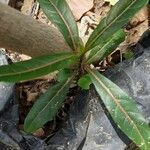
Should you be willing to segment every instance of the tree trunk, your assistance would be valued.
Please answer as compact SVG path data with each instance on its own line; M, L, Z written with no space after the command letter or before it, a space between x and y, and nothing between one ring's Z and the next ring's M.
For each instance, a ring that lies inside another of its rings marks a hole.
M18 11L8 6L1 3L0 4L0 47L4 48L34 57L34 56L38 56L43 54L60 52L65 51L70 51L70 50L69 46L65 43L64 39L61 34L56 28L46 25L35 20L28 16L26 16L22 14Z

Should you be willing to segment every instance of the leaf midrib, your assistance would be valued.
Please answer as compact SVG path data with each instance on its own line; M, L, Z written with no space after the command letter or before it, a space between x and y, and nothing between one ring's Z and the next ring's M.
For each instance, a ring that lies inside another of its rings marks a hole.
M105 90L111 97L114 101L120 110L126 117L130 123L134 126L138 133L141 138L142 142L140 143L146 143L143 137L140 132L140 131L134 122L126 112L119 102L118 101L117 97L116 99L115 97L112 93L110 89L106 86L105 85L97 76L95 73L88 68L87 67L88 70L94 77L97 81L97 83L98 81ZM146 147L146 144L145 145Z
M73 37L72 36L73 34L71 30L70 29L70 28L67 23L63 16L59 10L59 8L58 10L54 3L50 0L49 1L57 12L58 12L58 14L61 18L66 26L69 32L71 40L72 40L72 45L73 43L74 50L76 50L76 45Z
M91 61L90 60L92 60L97 54L98 56L98 53L102 51L105 47L106 46L110 43L109 42L113 41L113 38L111 39L104 44L92 57L89 58L91 59L87 60L87 63ZM99 48L99 45L96 47ZM92 49L91 50L92 52Z
M29 127L33 125L31 124L35 121L39 114L41 114L53 100L54 98L55 100L55 96L56 98L59 94L64 88L72 79L72 76L71 78L67 80L65 84L62 85L62 86L55 94L46 105L43 109L39 112L38 113L34 119L32 121L30 126L28 127L31 128Z
M23 71L11 73L4 74L0 75L0 77L6 76L17 75L18 75L18 73L22 74L30 72L35 71L39 69L43 68L56 63L64 60L67 59L71 58L73 55L70 55L70 56L62 58L63 59L59 59L49 63L47 63L41 66L35 68L34 66L34 68Z
M119 16L122 16L128 9L129 7L130 9L130 5L131 6L138 0L134 0L123 12L122 10L122 13L111 22L106 28L102 30L100 34L99 34L94 38L93 39L91 43L90 42L86 48L87 51L91 45L105 32L108 28L110 28L111 25L115 22L117 21L115 20L119 20L117 19L121 17ZM107 19L106 17L105 19Z

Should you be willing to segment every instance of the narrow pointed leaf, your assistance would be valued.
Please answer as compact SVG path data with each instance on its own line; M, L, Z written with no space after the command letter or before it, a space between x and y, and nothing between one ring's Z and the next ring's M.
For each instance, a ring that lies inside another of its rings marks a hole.
M59 82L63 82L67 79L69 78L72 73L72 70L64 68L64 69L59 70L59 72L57 76L57 81Z
M92 49L88 51L85 55L85 60L87 63L91 63L95 61L101 61L106 57L112 53L118 46L119 44L125 40L125 32L122 30L117 31L114 35L110 36L112 37L105 43L101 43L100 45L96 46Z
M41 127L46 123L49 121L53 120L56 115L63 104L66 95L69 89L69 85L71 81L71 78L69 78L69 79L61 83L56 84L56 85L49 89L46 93L39 97L30 111L25 120L24 126L24 130L27 132L31 133L35 131Z
M113 35L116 31L121 29L135 14L137 12L149 2L149 0L118 0L120 1L115 4L117 5L114 5L108 14L106 18L103 19L94 31L90 37L85 47L86 51L87 51L98 45L107 41L111 35Z
M80 41L79 38L77 25L75 21L71 11L66 1L67 0L38 0L42 9L45 13L48 18L56 25L62 34L63 34L64 38L68 44L73 50L77 50L79 46Z
M140 147L141 150L148 150L150 147L150 128L148 125L148 124L137 108L135 103L131 97L129 96L124 92L116 85L111 81L102 75L97 71L87 68L88 71L90 75L91 79L94 84L97 91L105 105L111 115L113 119L117 124L120 129L136 144Z
M56 70L68 67L72 65L79 60L77 56L72 54L73 53L57 53L59 54L54 54L41 56L30 60L19 62L9 65L0 66L0 81L3 81L14 82L27 80L39 77L50 73Z

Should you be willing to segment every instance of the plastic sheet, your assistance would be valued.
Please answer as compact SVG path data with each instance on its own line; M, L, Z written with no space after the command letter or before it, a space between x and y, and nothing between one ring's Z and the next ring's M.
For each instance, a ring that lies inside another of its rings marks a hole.
M124 150L127 144L131 142L128 138L121 130L117 128L116 124L112 121L111 117L105 113L106 111L103 106L99 101L100 101L99 97L92 87L87 97L86 95L87 93L82 92L78 92L79 94L76 99L71 109L70 113L70 117L64 128L60 130L57 134L50 139L48 143L47 149L58 150ZM133 97L137 104L137 106L143 113L146 119L150 121L150 75L149 77L150 71L150 36L149 31L147 31L137 45L134 51L136 57L131 60L125 61L119 64L105 72L105 75L115 83L118 85L131 96Z
M19 149L28 150L32 149L31 150L37 149L39 150L44 148L44 144L43 141L32 136L29 136L22 132L17 130L18 120L19 122L18 111L18 104L16 96L14 91L15 85L16 84L10 83L5 83L1 82L0 85L0 150L21 150ZM7 64L7 60L4 54L0 51L0 65L2 65Z
M22 131L17 131L18 119L18 103L14 91L14 84L1 83L0 86L0 150L7 150L11 149L16 150L57 150L123 150L130 141L116 126L109 115L106 115L104 107L100 104L99 97L92 86L91 91L83 91L79 90L74 102L71 107L69 112L69 116L68 121L64 122L63 126L57 133L50 137L44 140L42 140L31 135L27 135ZM149 77L150 71L150 40L150 36L149 31L147 31L141 41L139 41L135 50L135 58L131 60L125 61L112 68L105 72L105 75L113 81L118 85L131 96L135 99L138 107L143 113L146 119L150 121L150 75ZM6 59L4 55L0 55L0 63L2 64L6 63Z

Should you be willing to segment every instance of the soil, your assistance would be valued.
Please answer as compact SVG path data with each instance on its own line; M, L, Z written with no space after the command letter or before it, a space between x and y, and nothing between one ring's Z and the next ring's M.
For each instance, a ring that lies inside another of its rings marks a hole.
M101 19L104 18L111 7L110 3L103 0L87 0L89 1L83 0L79 1L73 0L68 0L69 5L72 10L79 28L80 37L81 37L84 43L85 43L92 32L96 27L96 26ZM94 64L101 72L105 71L109 67L114 65L124 60L132 50L137 42L140 38L143 33L148 29L149 25L149 9L150 8L146 7L140 11L128 24L126 28L127 37L124 43L123 43L117 48L115 52L108 57L102 62L98 62ZM35 80L17 84L17 89L20 107L19 105L19 113L20 119L19 124L19 128L22 129L25 117L31 108L36 99L39 95L43 93L51 86L56 82L55 79L56 75L51 75L53 76L44 77ZM77 87L71 88L66 100L66 102L58 114L55 120L46 124L45 126L34 133L35 136L43 138L53 135L60 127L61 122L67 119L68 110L72 102ZM34 0L11 0L9 4L13 7L21 11L23 14L28 15L46 24L50 25L51 23L46 17L40 8L38 3ZM30 59L30 57L25 55L12 52L9 50L5 50L8 56L12 62L20 61ZM77 8L81 8L78 13ZM134 148L127 148L130 149L136 149ZM82 5L86 2L86 5ZM84 6L84 8L81 7Z

